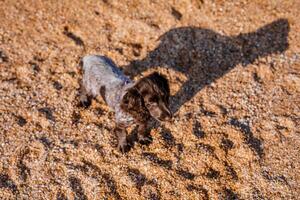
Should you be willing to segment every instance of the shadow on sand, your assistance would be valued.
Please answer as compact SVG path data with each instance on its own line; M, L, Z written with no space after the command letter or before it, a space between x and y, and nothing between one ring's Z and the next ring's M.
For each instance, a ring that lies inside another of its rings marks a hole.
M171 109L173 113L177 112L184 103L190 100L205 86L211 83L215 80L221 77L239 64L245 66L252 63L258 58L270 55L271 54L284 52L289 46L288 42L289 24L286 19L279 19L260 28L253 32L230 37L219 34L211 30L193 27L183 27L172 29L164 34L160 38L160 44L143 59L133 61L127 66L123 67L125 73L132 77L152 67L157 67L157 66L170 68L183 73L187 76L188 80L183 84L181 88L171 99Z
M221 35L211 30L193 27L183 27L172 29L164 34L159 38L161 43L142 60L134 60L127 66L123 66L124 72L129 76L133 77L152 67L166 67L185 74L187 76L187 80L180 89L170 100L171 104L170 107L173 113L176 113L186 102L190 100L204 87L227 73L236 66L241 63L245 67L249 64L253 63L256 59L270 55L282 53L288 49L288 35L290 28L288 21L285 19L279 19L258 29L254 32L244 34L240 34L236 36L227 36ZM262 142L251 134L246 134L244 138L245 142L261 159L263 155ZM135 133L128 139L134 144ZM174 138L169 130L162 126L162 132L168 131L170 135ZM176 143L175 139L173 142Z

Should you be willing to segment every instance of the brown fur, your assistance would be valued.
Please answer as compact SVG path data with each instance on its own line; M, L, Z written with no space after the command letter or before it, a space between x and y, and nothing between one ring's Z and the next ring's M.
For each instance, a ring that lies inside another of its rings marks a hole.
M167 120L171 118L171 113L168 107L169 101L170 91L168 82L166 78L156 72L155 72L143 78L136 83L134 87L130 88L126 94L123 98L121 102L121 108L125 111L129 113L134 117L136 121L141 122L147 121L150 118L149 113L153 117L161 121Z
M126 112L130 113L133 118L134 118L136 122L145 122L150 118L150 114L146 107L145 106L144 101L142 97L139 93L137 89L134 87L132 88L130 88L124 96L121 102L121 108Z
M129 113L135 120L138 125L138 139L140 143L147 143L151 142L151 139L146 131L147 127L147 123L151 116L159 120L159 121L163 121L171 119L171 113L168 107L169 101L170 92L169 85L167 79L163 76L155 72L143 78L136 83L134 87L130 88L123 98L121 102L121 107L124 111ZM117 133L119 140L119 147L121 151L125 151L126 141L119 138L124 138L124 134L127 133L123 130L119 130Z
M171 118L171 113L168 107L169 103L170 91L168 81L164 76L159 74L155 72L138 81L135 86L143 98L146 107L149 111L152 117L153 117L161 121L163 121L167 120Z

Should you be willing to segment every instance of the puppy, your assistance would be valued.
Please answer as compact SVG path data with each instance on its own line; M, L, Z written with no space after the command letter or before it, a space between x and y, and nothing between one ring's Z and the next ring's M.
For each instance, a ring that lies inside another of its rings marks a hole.
M143 144L151 142L151 139L146 131L148 120L152 117L160 121L170 120L172 116L169 107L169 101L170 91L168 81L165 77L155 72L141 79L135 83L123 74L121 71L112 60L104 56L93 55L89 55L82 58L83 72L83 78L81 86L81 91L80 100L82 105L86 107L90 105L92 98L101 95L104 100L115 113L116 128L115 129L118 139L118 149L123 152L127 151L129 147L127 143L126 136L127 135L126 128L133 124L138 124L138 141Z

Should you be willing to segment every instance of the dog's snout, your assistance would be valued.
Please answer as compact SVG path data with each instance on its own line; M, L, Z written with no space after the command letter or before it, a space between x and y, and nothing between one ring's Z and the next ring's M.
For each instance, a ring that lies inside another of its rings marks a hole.
M160 120L163 121L170 121L172 119L172 115L170 111L167 109L165 111L161 113Z
M166 118L169 120L173 119L172 118L172 114L169 109L167 112L167 114Z

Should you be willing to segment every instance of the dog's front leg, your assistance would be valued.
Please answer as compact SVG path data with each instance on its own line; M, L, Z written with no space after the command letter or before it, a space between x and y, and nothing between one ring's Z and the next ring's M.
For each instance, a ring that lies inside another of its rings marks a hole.
M117 136L118 142L118 149L123 153L127 152L129 149L129 144L128 146L126 136L127 134L126 127L123 126L119 124L118 123L115 129L115 132Z
M152 142L152 138L151 138L149 130L147 130L147 122L142 122L144 123L140 122L142 123L138 123L138 141L139 143L147 145L151 143Z

